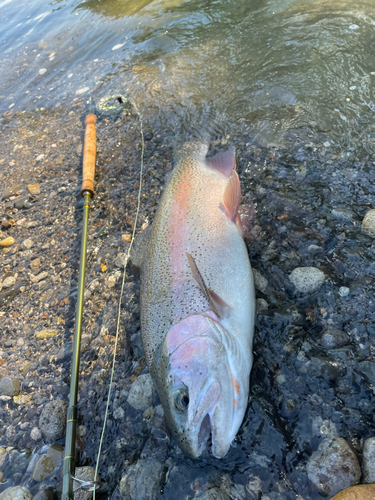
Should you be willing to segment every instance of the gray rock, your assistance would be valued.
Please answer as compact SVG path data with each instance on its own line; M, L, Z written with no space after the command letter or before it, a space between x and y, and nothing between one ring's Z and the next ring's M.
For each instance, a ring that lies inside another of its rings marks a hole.
M25 488L21 486L16 486L14 487L10 487L6 489L1 493L0 494L0 500L31 500L32 496L30 492Z
M347 287L343 286L339 288L339 292L338 292L341 297L345 297L349 295L350 291L351 290Z
M325 279L325 275L322 271L315 267L300 267L293 270L289 277L291 281L299 292L305 293L309 293L315 291L324 283Z
M321 442L317 451L312 454L307 464L307 472L309 480L321 491L326 495L333 496L341 490L349 487L358 483L361 476L361 471L357 457L346 441L342 438L326 439Z
M126 253L118 253L114 261L115 265L120 268L123 268L126 260Z
M253 269L254 283L256 290L261 291L259 292L264 293L268 285L268 281L257 269Z
M21 387L21 384L19 380L15 378L7 377L3 377L0 382L0 395L7 396L15 396L19 395Z
M334 217L339 220L350 222L352 222L354 217L354 213L351 210L342 208L336 208L338 209L333 209L331 212Z
M311 244L310 246L309 244L308 250L310 253L315 254L323 252L323 247L317 245Z
M375 361L366 360L368 361L363 361L359 363L360 370L361 370L364 375L368 378L371 384L375 387Z
M230 500L230 496L228 494L216 487L214 487L205 492L197 498L199 498L199 500Z
M368 211L365 216L362 223L362 231L367 234L375 238L375 209L371 209L373 210Z
M137 410L144 410L152 404L152 400L153 392L154 388L151 376L148 374L143 374L138 377L133 383L131 387L127 401L131 406Z
M332 328L328 328L323 334L320 339L320 343L323 347L328 348L335 348L343 346L348 344L350 340L350 336L345 332L341 330Z
M163 464L152 458L148 458L146 459L141 459L135 464L128 467L121 479L119 489L121 496L123 500L138 500L140 499L155 500L159 497L159 488L160 480L163 468Z
M257 298L259 299L256 299L256 309L257 313L268 310L268 305L267 301L261 298Z
M363 483L375 483L375 437L371 437L366 440L364 444L363 451Z
M40 429L46 438L53 440L57 440L63 437L65 432L66 420L66 416L68 407L68 403L59 399L57 399L48 403L47 403L42 412L39 421L39 425Z
M93 482L95 477L95 468L90 466L86 466L82 467L75 468L75 477L83 481L89 482ZM81 484L76 481L73 481L74 500L89 500L93 497L93 492L85 489L80 488ZM101 479L100 476L98 473L96 480L99 483Z
M51 490L46 488L42 488L44 489L39 490L34 496L32 500L54 500L55 498L54 492Z
M32 439L36 441L40 440L42 438L42 434L39 428L35 427L31 430L30 435L31 439Z
M16 282L16 277L14 276L8 276L3 280L2 285L2 287L5 288L9 288L15 284Z

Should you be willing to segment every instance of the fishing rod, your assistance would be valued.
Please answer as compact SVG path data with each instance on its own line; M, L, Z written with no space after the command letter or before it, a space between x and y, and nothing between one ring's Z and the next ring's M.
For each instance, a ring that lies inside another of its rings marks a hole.
M92 97L87 103L87 109L88 113L85 118L85 132L83 156L83 179L80 194L84 201L83 206L83 215L80 260L79 270L77 300L76 317L71 370L71 380L66 430L65 453L63 467L62 500L74 500L73 483L75 471L75 444L78 415L77 402L82 326L85 280L87 249L89 212L91 201L94 196L94 183L96 156L96 128L97 114L108 116L115 116L121 112L124 107L128 107L128 99L120 95L102 98L96 106Z
M62 500L73 500L74 496L73 491L73 478L75 471L75 445L78 413L77 402L79 370L81 338L85 282L88 230L89 211L91 200L94 195L94 184L96 153L96 123L97 117L95 113L95 106L91 98L88 107L88 113L85 119L85 133L83 157L83 180L81 188L81 196L84 200L83 207L83 215L80 259L78 285L75 332L74 337L71 371L71 380L66 432L65 451L63 466L63 479Z

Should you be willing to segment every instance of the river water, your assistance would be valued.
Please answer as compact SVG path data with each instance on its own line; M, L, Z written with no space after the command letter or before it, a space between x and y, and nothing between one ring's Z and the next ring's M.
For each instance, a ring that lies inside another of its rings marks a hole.
M323 438L338 435L347 439L361 460L363 440L375 434L372 361L375 354L374 268L375 246L372 239L360 231L364 214L375 206L375 121L375 17L373 1L228 0L86 1L0 0L0 112L5 145L10 130L29 124L42 142L31 155L51 154L59 137L50 137L45 123L59 122L59 135L74 119L75 135L81 140L82 124L74 113L83 111L83 100L92 96L96 101L107 95L122 94L135 102L145 127L148 201L141 209L142 222L151 220L165 174L169 170L176 144L193 137L211 137L211 152L235 144L244 199L256 207L255 225L249 247L251 263L268 280L266 287L258 287L257 297L268 302L268 310L259 311L254 347L255 357L249 408L237 442L222 462L207 457L195 463L183 457L174 442L160 436L158 424L146 426L144 415L126 404L133 368L139 364L137 374L146 373L139 337L139 278L131 273L135 308L126 317L132 336L122 345L132 353L124 372L126 354L121 353L118 368L125 390L115 396L125 410L126 424L115 419L105 446L106 461L99 470L115 499L121 475L139 459L163 465L155 499L192 499L216 491L219 499L319 500L327 497L307 478L306 463ZM93 216L96 225L106 224L119 234L124 228L123 219L113 219L111 200L124 200L138 185L140 144L139 123L134 113L130 127L127 117L98 124L102 167L101 190ZM106 375L89 376L83 381L79 416L89 435L81 465L94 465L103 417L103 401L107 391L110 354L106 352ZM326 282L318 291L308 295L296 292L288 277L297 266L316 266L325 272ZM117 241L111 232L103 244L108 267L115 257ZM320 340L328 328L340 329L346 339L329 345ZM10 162L1 175L8 189L19 164ZM133 197L119 215L134 217ZM65 340L72 329L73 307L67 313ZM114 325L119 287L108 314ZM30 441L19 436L16 447L30 449ZM86 317L87 329L99 335L100 328ZM114 159L121 143L126 144L130 149ZM123 187L114 186L118 174L125 178ZM13 418L2 413L4 430ZM77 182L67 172L67 185ZM340 287L348 287L349 294L339 294ZM63 363L67 374L70 362L64 358ZM124 165L136 165L125 172ZM69 141L77 148L72 134Z

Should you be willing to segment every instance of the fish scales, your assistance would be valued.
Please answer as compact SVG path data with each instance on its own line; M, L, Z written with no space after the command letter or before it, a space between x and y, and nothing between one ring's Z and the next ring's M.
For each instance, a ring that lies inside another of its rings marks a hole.
M170 176L159 204L153 223L140 243L136 244L132 256L133 262L141 268L141 318L142 338L147 364L156 386L172 431L177 420L177 430L174 434L180 442L190 424L174 414L171 390L172 380L184 388L190 375L177 375L181 362L177 361L176 370L172 369L170 360L174 357L184 359L186 368L200 365L201 374L214 358L221 362L232 379L230 388L236 387L238 366L242 370L241 397L247 398L248 382L252 361L252 342L255 300L252 274L246 247L238 227L229 217L224 202L229 179L222 172L210 166L206 160L207 146L193 143L185 145L180 160ZM212 377L212 369L205 378L199 381L203 391L197 398L211 400L207 394L223 394L226 381L220 383ZM204 447L198 438L199 450L192 451L186 443L181 446L191 455L199 455ZM204 344L207 349L201 360L199 350L195 353L194 349ZM167 350L175 341L177 356ZM184 400L192 404L192 388ZM236 422L244 417L244 402ZM210 413L210 431L214 432L214 420ZM227 404L239 405L235 397ZM176 340L183 336L182 349ZM214 306L215 297L219 297L218 306ZM200 283L197 273L201 276L205 286ZM218 309L225 311L219 319ZM190 334L195 338L189 343ZM204 356L212 356L207 360L203 360ZM195 276L192 267L196 266ZM195 335L201 329L203 333Z

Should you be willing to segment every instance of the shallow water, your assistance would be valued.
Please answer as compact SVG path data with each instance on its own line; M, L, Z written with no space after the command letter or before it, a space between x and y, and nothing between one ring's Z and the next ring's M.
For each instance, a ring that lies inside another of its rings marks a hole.
M183 457L156 417L133 409L126 401L131 382L146 369L139 334L139 278L131 268L123 306L122 337L117 365L112 409L124 408L124 419L110 418L100 471L112 495L124 470L139 458L152 458L163 464L160 499L194 498L217 486L228 498L314 500L324 498L307 479L306 462L327 432L326 420L361 454L363 439L375 434L373 390L359 363L375 356L374 268L375 248L373 240L359 230L365 213L375 206L374 111L375 46L373 2L319 1L119 1L55 2L3 0L0 4L0 83L2 126L1 191L20 183L41 182L42 193L28 213L42 227L41 246L54 237L58 243L52 253L42 246L38 251L53 266L64 258L68 266L59 274L61 281L47 286L57 294L49 298L50 318L29 314L29 289L5 308L6 315L1 317L3 332L15 341L26 329L10 316L17 310L31 325L31 335L59 316L57 346L42 346L46 359L59 359L53 367L38 364L38 342L30 342L40 383L15 371L28 395L36 386L41 394L24 414L13 401L1 413L3 432L0 444L30 450L35 446L29 430L8 431L14 418L36 423L42 407L52 397L67 397L79 243L70 244L80 233L79 177L84 101L90 95L96 100L113 93L128 95L136 102L146 131L145 184L140 223L151 220L173 157L173 148L185 139L210 135L212 152L235 144L244 199L256 205L255 225L248 248L252 265L268 279L268 287L256 295L269 303L268 310L258 314L249 409L236 442L225 459L217 461L208 456L195 463ZM85 333L91 337L83 357L79 415L87 433L80 465L95 464L108 386L110 356L120 287L105 289L106 275L118 271L113 262L121 247L121 232L130 232L134 219L140 159L139 121L133 107L132 114L98 124L98 194L91 213L88 283L102 279L85 308ZM316 293L304 295L296 293L288 277L295 267L313 265L326 272L326 282ZM349 340L336 348L323 347L320 338L328 326L345 331ZM31 256L14 252L1 269L28 267ZM8 486L27 480L8 464L5 472ZM53 303L69 296L69 303L59 309ZM18 227L12 234L22 240L28 235ZM8 370L18 370L9 350ZM349 286L349 296L340 297L339 287ZM320 248L315 254L309 250L310 244ZM46 485L58 489L54 478ZM41 485L31 482L33 494Z

